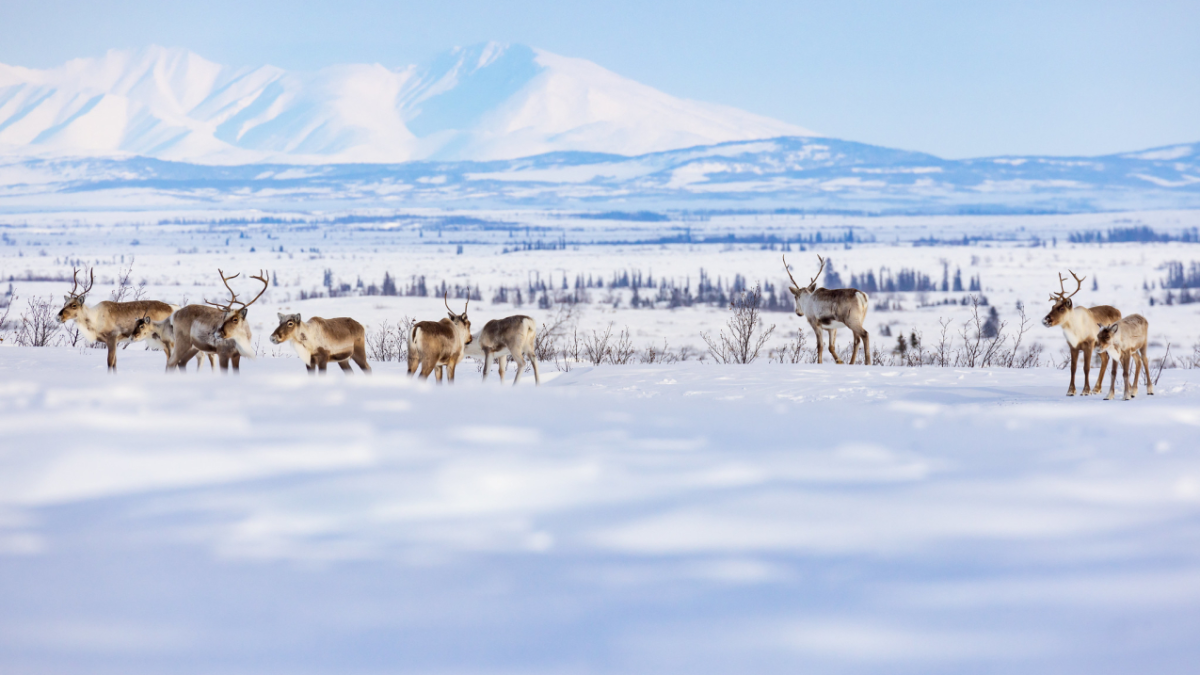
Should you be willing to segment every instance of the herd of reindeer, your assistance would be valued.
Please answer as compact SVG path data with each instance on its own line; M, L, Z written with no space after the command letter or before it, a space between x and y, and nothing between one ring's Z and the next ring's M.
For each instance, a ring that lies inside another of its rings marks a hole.
M142 340L167 354L167 370L184 369L192 357L218 362L221 370L239 369L241 355L254 356L247 310L270 286L265 273L249 277L263 286L250 302L241 301L228 282L238 277L218 272L231 297L227 301L179 306L157 301L101 302L88 307L85 299L94 282L94 270L81 290L78 270L73 271L74 285L57 317L62 322L74 320L84 338L107 345L109 371L115 371L118 344ZM1145 373L1147 394L1154 394L1147 356L1148 321L1138 313L1125 317L1114 306L1075 307L1071 298L1081 290L1084 278L1070 272L1078 287L1068 295L1064 277L1059 273L1060 291L1049 296L1053 306L1042 322L1047 327L1061 326L1071 354L1069 397L1076 394L1076 366L1082 353L1084 380L1082 395L1099 394L1110 359L1113 367L1107 400L1114 398L1118 361L1123 367L1125 401L1136 396L1141 373ZM541 382L534 350L536 330L533 318L520 315L489 321L473 336L467 313L469 298L462 313L453 312L444 295L448 319L415 322L408 334L408 374L427 379L432 372L440 383L444 371L452 383L457 365L466 356L482 357L485 382L494 357L498 365L500 378L503 383L507 358L516 363L515 385L529 360L537 384ZM849 362L854 365L861 342L867 366L871 361L868 331L864 327L868 305L868 294L856 289L828 289L816 287L826 262L819 254L820 268L807 285L798 284L784 258L797 315L807 320L817 337L817 361L822 364L826 347L838 365L844 363L835 350L837 330L845 327L855 336ZM273 344L291 343L309 372L325 372L331 360L350 373L350 360L369 374L364 326L350 317L327 319L280 313L278 326L269 337ZM1094 389L1089 382L1093 351L1100 350L1100 371Z

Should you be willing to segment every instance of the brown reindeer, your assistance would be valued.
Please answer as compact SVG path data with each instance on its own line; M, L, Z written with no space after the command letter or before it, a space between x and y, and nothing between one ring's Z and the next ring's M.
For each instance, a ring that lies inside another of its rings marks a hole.
M1055 304L1042 321L1045 327L1061 326L1071 354L1071 377L1067 396L1076 395L1075 377L1078 358L1082 351L1083 357L1084 387L1081 395L1097 394L1101 391L1103 378L1109 357L1108 352L1102 352L1099 376L1094 389L1090 388L1090 366L1100 324L1109 325L1121 319L1121 312L1112 306L1102 305L1089 308L1074 306L1071 298L1079 292L1086 277L1079 277L1069 270L1077 285L1075 291L1069 294L1065 291L1065 277L1059 274L1060 292L1050 294L1050 301Z
M206 305L189 305L178 310L172 317L175 341L171 359L168 363L168 369L177 366L182 369L190 358L198 352L216 354L221 371L227 371L231 363L235 372L240 370L240 359L242 355L253 358L254 354L249 325L246 321L247 308L262 296L269 284L264 273L252 278L263 283L263 288L256 297L248 303L242 303L227 282L241 275L227 277L218 269L220 276L231 297L227 303L218 303L206 301ZM233 305L241 305L236 310Z
M65 304L57 315L60 324L74 319L81 333L88 341L105 343L108 349L107 364L109 372L116 372L116 350L119 343L128 341L138 319L146 315L158 321L168 317L179 307L158 301L138 301L122 302L102 301L90 307L86 303L86 297L94 283L94 270L89 270L89 280L83 289L79 291L78 270L73 270L74 286L65 297Z
M429 321L422 321L415 324L410 332L408 344L408 373L411 377L420 365L420 378L425 379L436 369L436 380L440 383L442 379L442 366L446 367L449 381L453 383L457 364L463 359L465 346L471 343L470 322L467 316L468 299L462 314L456 314L448 307L448 294L443 297L450 316L437 322Z
M365 344L365 330L361 324L350 318L324 319L320 317L312 317L306 322L301 320L300 314L278 314L280 324L269 338L274 345L290 341L309 372L325 373L329 362L334 361L347 373L353 372L348 361L353 360L364 373L370 373L371 369L367 362Z
M819 255L820 266L817 273L807 286L801 287L792 275L784 257L785 270L793 284L789 289L794 297L796 314L807 319L816 335L818 363L823 363L824 348L822 331L827 331L829 338L828 350L838 364L844 363L835 350L837 329L848 328L855 335L850 363L855 364L859 343L862 343L866 365L871 365L871 356L868 331L863 327L869 303L868 295L856 289L833 289L817 288L817 281L823 270L826 261Z
M516 363L517 369L513 384L517 384L526 364L526 356L532 366L536 384L540 384L540 375L534 349L536 338L536 324L531 317L518 315L487 322L477 337L473 339L465 353L472 356L483 356L483 380L485 382L490 370L491 358L495 356L499 371L500 383L504 382L506 361L510 356Z
M1109 392L1104 400L1113 400L1115 393L1116 371L1117 359L1121 362L1123 372L1124 390L1123 400L1129 400L1137 395L1137 390L1141 372L1145 371L1147 395L1153 395L1154 391L1149 371L1149 362L1147 357L1148 321L1139 314L1133 314L1098 330L1096 346L1104 351L1104 355L1112 357L1113 365ZM1134 377L1131 382L1129 370L1131 357L1135 365Z
M130 336L130 342L145 341L153 349L165 351L168 361L168 370L175 340L172 317L167 318L161 321L155 321L149 317L144 317L138 320ZM208 358L210 369L215 370L214 354L210 352L205 354ZM203 357L197 359L197 373L201 369L203 362Z

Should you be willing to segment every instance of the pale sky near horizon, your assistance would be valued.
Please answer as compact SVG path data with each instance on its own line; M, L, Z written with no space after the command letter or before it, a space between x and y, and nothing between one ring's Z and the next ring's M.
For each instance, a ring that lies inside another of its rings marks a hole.
M1200 1L1126 2L1045 0L1038 2L831 2L779 1L738 3L666 0L609 0L605 2L492 1L386 2L379 0L215 0L181 3L146 0L5 0L0 3L0 63L46 68L76 57L153 44L191 49L209 60L232 65L272 65L307 71L338 63L379 62L391 68L421 62L450 47L492 40L525 44L568 56L581 57L672 95L734 106L841 138L955 158L1007 154L1095 155L1200 140Z

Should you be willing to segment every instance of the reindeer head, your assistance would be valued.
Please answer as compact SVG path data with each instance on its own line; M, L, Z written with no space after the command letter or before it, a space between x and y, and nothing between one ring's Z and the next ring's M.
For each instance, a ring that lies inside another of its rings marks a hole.
M473 337L471 334L471 325L467 315L467 309L469 306L469 294L464 307L464 312L461 314L456 314L449 308L448 301L448 292L444 296L444 303L448 311L450 323L458 330L465 331L464 345L471 344Z
M94 283L94 270L89 269L90 277L88 282L82 290L79 290L78 271L73 269L73 278L74 282L72 290L65 296L65 303L63 307L57 315L57 320L61 323L77 318L82 312L85 306L86 296L90 291Z
M1060 287L1060 292L1050 294L1050 301L1054 303L1053 307L1043 320L1043 326L1052 327L1058 325L1073 308L1072 297L1079 292L1086 277L1079 277L1069 270L1070 273L1077 283L1076 290L1068 295L1064 287L1065 278L1059 273Z
M153 335L153 320L148 316L144 316L136 320L133 330L130 335L130 341L136 342L145 340Z
M274 344L281 344L289 340L296 331L303 324L300 313L289 314L278 313L279 325L273 332L270 337L270 341Z
M1097 335L1096 348L1101 351L1105 350L1113 343L1119 340L1119 323L1115 322L1107 326L1102 326Z
M219 273L225 286L231 295L231 299L226 303L205 302L222 310L223 314L222 323L213 333L213 338L233 341L241 354L251 358L255 355L251 341L251 332L247 319L248 307L260 298L269 286L269 282L262 270L258 276L250 277L262 283L263 287L255 297L248 304L238 300L236 294L229 285L228 281L236 278L239 274L227 278L219 268ZM236 309L234 305L241 306Z
M788 288L793 295L795 302L795 311L798 316L804 316L803 301L813 294L817 288L817 281L822 273L825 261L819 254L818 257L820 264L818 271L807 286L801 286L792 275L786 261L786 256L783 256L783 262L787 273L792 282L792 286Z

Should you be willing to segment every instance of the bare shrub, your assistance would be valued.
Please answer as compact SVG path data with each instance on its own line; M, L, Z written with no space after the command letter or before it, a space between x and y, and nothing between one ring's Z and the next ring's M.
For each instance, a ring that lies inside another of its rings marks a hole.
M7 332L8 317L9 317L13 304L17 301L18 297L15 295L8 295L3 305L2 304L3 311L0 315L0 342L3 342Z
M534 349L534 357L543 362L555 359L557 355L559 342L566 334L568 327L574 323L575 306L568 304L560 304L555 315L548 321L542 323L541 328L536 334Z
M369 356L372 360L381 361L405 361L407 357L407 348L408 336L415 322L413 317L404 316L394 325L387 321L382 322L372 330L368 331L366 337L366 344Z
M731 301L730 305L733 315L727 320L728 336L723 329L715 339L709 332L702 332L701 336L707 345L709 353L717 362L725 364L729 363L748 364L757 359L763 346L774 332L774 325L764 329L760 309L761 297L761 287L756 286L753 290L743 293Z
M789 342L782 347L770 351L768 355L769 361L774 363L787 364L815 363L817 359L815 350L807 346L807 334L802 328L796 331L796 339Z
M665 338L661 349L652 344L647 346L641 353L640 358L640 362L644 364L652 364L659 363L664 364L675 363L681 360L679 354L672 352Z
M585 336L582 345L584 359L594 365L599 365L609 359L613 348L612 339L613 322L610 322L603 332L593 330L591 336Z
M628 327L626 327L618 334L609 351L609 362L614 365L625 365L631 363L636 355L636 350L632 344Z
M39 298L29 298L27 302L27 307L19 320L15 341L20 346L39 347L52 346L58 343L58 334L62 327L57 318L57 309L50 301Z
M134 263L134 257L130 256L128 265L123 269L119 271L116 286L110 295L110 300L114 302L135 301L139 301L144 299L146 295L146 281L143 279L138 285L134 286L131 281L132 270Z

